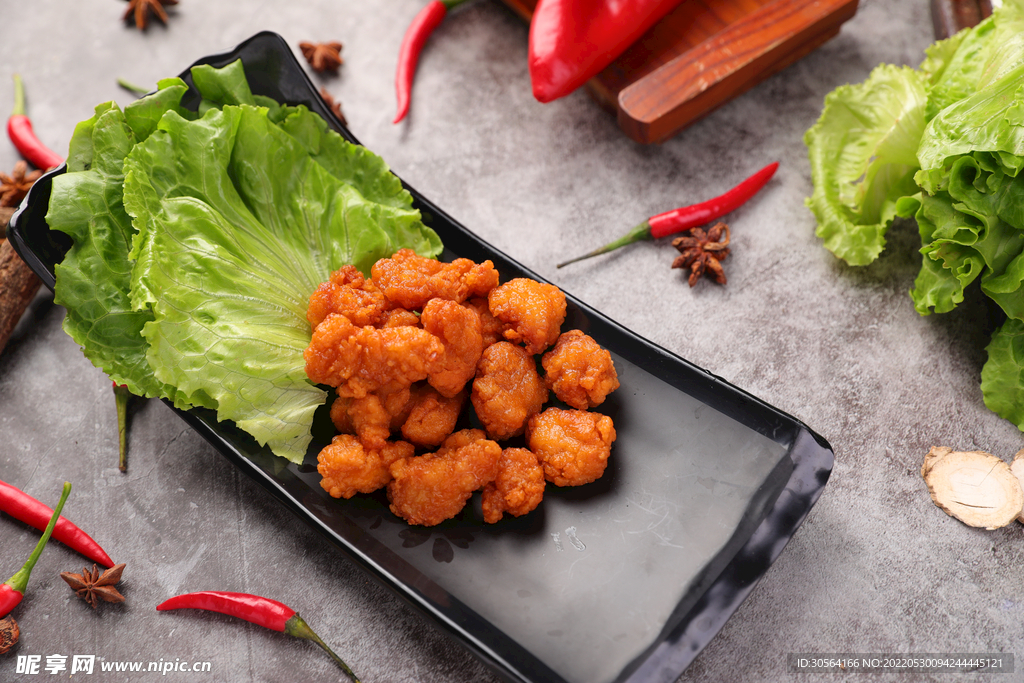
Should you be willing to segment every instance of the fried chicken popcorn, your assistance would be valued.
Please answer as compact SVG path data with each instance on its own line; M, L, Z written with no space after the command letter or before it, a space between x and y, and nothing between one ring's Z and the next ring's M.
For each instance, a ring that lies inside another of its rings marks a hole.
M537 371L534 358L522 347L504 341L493 344L484 350L477 368L477 373L472 385L471 402L479 419L490 437L497 440L503 440L522 434L531 415L540 411L548 396L548 390Z
M371 277L389 301L400 307L412 310L420 310L430 299L437 298L450 300L460 303L471 297L487 295L498 283L498 273L490 261L477 264L467 259L460 258L448 263L420 256L410 249L401 249L389 259L381 259L371 268Z
M392 512L412 524L432 526L454 517L462 511L472 494L494 480L498 473L498 463L503 449L496 442L486 439L477 439L467 444L433 453L397 460L389 467L392 479L386 486Z
M408 326L381 328L355 326L345 315L331 313L314 330L311 342L304 353L307 375L313 382L336 387L340 396L363 397L368 393L390 384L411 384L443 369L444 346L438 338L421 328Z
M420 447L436 447L442 444L453 432L466 400L468 392L464 390L452 397L445 397L432 387L428 386L419 389L415 394L405 420L401 426L401 432L404 439Z
M579 330L569 330L559 336L555 346L543 356L542 361L546 384L560 400L577 409L583 410L600 405L610 393L619 387L618 377L610 353L601 347L590 337Z
M601 477L606 468L611 446L617 436L611 418L602 414L579 410L565 410L557 408L549 408L529 419L527 430L527 443L542 465L546 480L558 486L576 486L590 483Z
M444 343L445 355L442 369L429 375L428 381L442 396L453 397L459 394L476 373L476 368L484 348L480 316L473 310L452 301L443 299L431 299L424 307L420 318L424 329L438 337Z
M347 265L332 273L329 282L322 283L310 297L306 316L314 329L331 313L340 313L358 326L375 325L385 316L385 301L384 296L372 281L368 281L354 266Z
M495 288L488 294L490 312L506 326L503 335L509 341L523 343L530 355L540 353L556 341L566 314L566 302L564 294L555 286L524 278L517 278Z
M478 490L485 523L496 523L506 514L517 517L530 513L541 503L546 485L575 486L592 482L604 473L616 431L610 417L586 410L599 405L620 385L610 354L580 330L560 331L566 315L566 297L554 286L519 277L501 285L492 262L478 264L464 258L444 263L404 250L375 263L369 279L352 266L340 268L310 296L307 317L314 331L304 357L309 380L337 389L329 414L338 433L317 457L322 487L334 498L345 498L386 488L391 511L411 524L432 526L458 515ZM475 416L482 428L456 429L466 412ZM573 410L543 407L551 392ZM525 434L527 449L498 443Z
M498 523L505 512L517 517L528 513L537 508L543 497L545 486L544 472L535 454L524 448L507 448L502 451L496 478L483 489L481 501L484 520L488 523Z
M367 450L355 435L339 434L332 439L332 443L322 449L318 455L318 471L322 477L321 486L333 497L350 498L358 493L371 493L384 487L391 479L390 466L396 461L414 456L414 446L405 442L386 442L382 448L375 450Z

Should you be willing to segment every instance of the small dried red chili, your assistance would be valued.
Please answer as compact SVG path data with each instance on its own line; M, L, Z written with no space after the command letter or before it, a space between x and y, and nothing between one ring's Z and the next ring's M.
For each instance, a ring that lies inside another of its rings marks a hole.
M395 80L398 108L397 115L393 122L397 124L407 115L410 103L412 85L420 54L428 38L452 8L460 4L466 0L430 0L426 6L418 13L407 29L400 47Z
M19 74L14 74L15 88L15 105L7 123L8 136L21 155L38 168L45 170L63 164L63 158L45 146L35 135L32 124L26 113L24 88Z
M626 245L640 241L660 238L706 224L733 211L749 200L769 181L779 166L778 162L773 162L725 193L703 202L675 209L652 217L637 226L624 236L582 256L560 263L556 267L560 268L571 263L609 252Z
M26 587L32 571L52 533L71 489L71 483L65 482L60 500L35 548L20 570L13 575L8 581L0 585L0 619L8 614L22 601Z
M46 527L53 512L48 506L6 482L0 481L0 511L5 513L41 531ZM95 562L110 568L114 563L100 545L73 523L62 517L57 521L53 534L53 538Z
M269 629L284 633L291 636L310 640L323 648L355 683L360 682L349 666L337 655L317 636L296 611L278 601L250 594L219 591L201 591L181 595L168 599L155 608L159 611L187 608L208 610L236 617Z

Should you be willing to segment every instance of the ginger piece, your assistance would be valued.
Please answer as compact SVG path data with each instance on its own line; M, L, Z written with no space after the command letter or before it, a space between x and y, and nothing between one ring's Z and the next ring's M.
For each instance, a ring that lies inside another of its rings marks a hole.
M947 514L970 526L993 530L1007 525L1020 516L1024 507L1024 494L1021 484L1006 463L992 454L981 451L960 452L946 447L933 447L926 456L921 471L934 503Z
M1010 469L1020 483L1024 490L1024 448L1016 453L1010 465ZM1018 515L1017 520L1024 523L1024 510L1020 515Z

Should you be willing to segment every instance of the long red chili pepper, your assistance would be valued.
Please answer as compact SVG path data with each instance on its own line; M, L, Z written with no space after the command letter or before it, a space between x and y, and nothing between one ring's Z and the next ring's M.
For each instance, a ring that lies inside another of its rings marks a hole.
M450 10L466 0L430 0L426 6L418 13L407 29L400 47L395 82L398 105L397 115L393 122L397 124L407 115L410 103L412 85L420 54L428 38L442 21Z
M283 632L288 635L313 641L328 653L342 669L355 683L360 682L348 665L337 655L317 636L296 611L278 601L250 594L219 591L201 591L175 596L165 601L155 608L160 611L188 608L212 611L236 617L275 631Z
M41 531L46 527L53 511L43 503L6 482L0 481L0 511L5 513ZM53 534L53 538L95 562L108 568L115 564L101 546L77 526L61 516L57 521Z
M532 17L529 31L528 62L534 96L538 101L546 103L569 94L602 70L678 4L682 0L539 0Z
M560 268L571 263L609 252L620 247L643 240L656 239L706 224L731 212L749 200L767 183L777 170L779 163L773 162L723 194L700 203L682 207L654 216L638 225L622 237L582 256L560 263L556 267Z
M51 535L71 489L71 483L65 482L60 500L35 548L21 569L17 572L5 583L0 585L0 618L6 617L22 600L31 572Z
M18 74L14 74L15 90L15 105L7 122L7 131L10 139L17 149L30 163L43 170L58 166L64 162L63 158L48 148L36 137L30 119L26 116L24 87Z

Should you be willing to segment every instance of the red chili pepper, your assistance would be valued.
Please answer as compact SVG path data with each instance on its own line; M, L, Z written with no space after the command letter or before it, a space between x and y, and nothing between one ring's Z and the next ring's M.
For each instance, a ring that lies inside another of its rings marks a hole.
M466 0L430 0L426 6L418 13L407 29L400 47L395 81L398 104L398 111L393 123L399 123L407 114L409 107L413 80L420 54L428 38L442 21L450 10Z
M20 153L30 162L37 167L44 170L58 166L63 163L64 159L48 148L36 137L30 120L26 114L24 88L19 75L14 73L15 91L15 105L7 123L7 130L9 138Z
M0 618L6 617L22 600L31 572L50 537L54 529L62 509L71 489L71 483L65 482L60 500L35 548L21 569L17 572L5 583L0 585Z
M236 617L275 631L283 632L288 635L313 641L327 652L342 669L355 683L359 683L358 679L346 663L337 655L317 636L296 611L278 601L250 594L219 591L202 591L172 597L155 608L160 611L188 608L212 611Z
M560 263L556 267L560 268L571 263L609 252L620 247L639 241L659 238L700 226L717 219L733 211L753 197L771 178L779 167L779 162L773 162L725 193L703 202L675 209L652 217L637 226L624 236L582 256Z
M113 392L115 396L115 403L118 422L119 444L119 469L122 473L127 471L127 408L129 400L132 395L127 386L116 382L112 382Z
M528 62L534 96L538 101L546 103L571 93L606 67L682 0L540 0L532 16L529 33Z
M44 530L53 511L44 504L10 484L0 481L0 511L5 513L37 529ZM57 521L52 537L93 561L109 568L115 564L98 543L78 527L66 519L62 517Z

